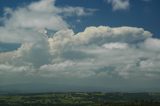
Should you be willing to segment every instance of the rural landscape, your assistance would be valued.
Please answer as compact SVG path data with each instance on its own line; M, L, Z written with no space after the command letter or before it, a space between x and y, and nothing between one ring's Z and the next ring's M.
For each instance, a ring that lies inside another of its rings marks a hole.
M117 93L110 93L94 92L90 92L86 93L82 92L65 92L67 93L61 92L57 92L55 93L46 93L28 94L19 94L15 95L13 94L0 96L0 106L160 106L160 93Z

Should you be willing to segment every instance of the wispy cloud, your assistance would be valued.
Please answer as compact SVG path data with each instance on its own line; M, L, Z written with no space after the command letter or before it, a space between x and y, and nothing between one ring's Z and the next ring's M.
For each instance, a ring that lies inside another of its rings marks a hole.
M129 0L107 0L108 3L111 4L114 11L121 10L127 10L129 8L130 4Z

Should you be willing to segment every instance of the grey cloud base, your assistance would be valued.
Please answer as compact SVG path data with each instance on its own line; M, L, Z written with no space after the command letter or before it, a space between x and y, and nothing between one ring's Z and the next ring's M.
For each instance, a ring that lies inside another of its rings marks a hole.
M73 30L68 28L67 23L59 13L59 11L64 14L69 12L73 15L75 15L74 11L82 11L80 7L76 9L72 7L64 10L49 4L54 3L54 0L50 0L46 1L42 1L30 4L29 6L11 12L12 16L10 19L5 19L5 26L0 27L0 41L8 43L21 43L21 47L14 51L4 53L0 53L0 86L9 86L13 87L14 89L31 90L42 88L41 90L64 90L85 90L92 91L96 90L111 91L158 91L160 87L158 83L160 80L160 39L151 37L153 36L149 31L145 31L143 28L129 27L119 27L113 28L108 26L88 27L82 32L75 34ZM25 20L25 15L36 14L40 13L46 15L46 17L40 17L36 15L27 20L33 22L34 21L34 24L21 23ZM46 28L58 31L48 38L42 31ZM22 85L30 85L29 89L18 88ZM56 22L50 23L46 20L52 16L51 20ZM58 27L57 19L64 27ZM15 24L14 21L20 18L20 22ZM85 8L82 15L85 15ZM35 22L37 20L41 20L42 21Z

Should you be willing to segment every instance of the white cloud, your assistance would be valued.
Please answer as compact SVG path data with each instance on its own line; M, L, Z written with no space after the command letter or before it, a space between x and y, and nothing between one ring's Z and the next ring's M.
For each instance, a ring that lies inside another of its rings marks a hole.
M36 2L29 5L28 8L32 11L45 12L54 12L58 11L56 7L54 6L55 4L55 0L41 0L40 2Z
M48 3L48 0L46 1L43 1L37 2L26 7L18 8L17 10L13 11L10 12L11 18L8 20L6 20L6 25L10 27L23 28L30 28L34 29L39 30L46 28L50 29L57 30L63 29L68 27L67 23L65 22L61 16L59 16L57 12L59 9L55 7L53 3L54 3L53 0L49 0L52 3ZM44 6L42 5L43 3L44 5Z
M107 43L109 44L104 44L103 47L107 49L124 49L128 48L128 45L125 43Z
M152 50L159 51L160 53L160 45L159 47L160 43L160 40L158 39L152 38L148 38L150 39L147 39L144 43L145 48Z
M119 10L124 10L128 9L130 5L129 0L107 0L107 2L111 4L114 11Z
M63 76L64 77L70 78L70 77L74 78L78 78L89 77L96 74L94 73L96 72L90 70L95 68L97 67L93 67L92 63L86 62L77 62L69 61L65 61L63 62L58 63L47 65L41 66L40 69L41 73L40 71L40 75L45 76L53 77L57 77L58 78ZM89 67L91 66L92 68ZM45 70L47 71L44 71Z
M147 66L150 67L147 72L143 71L144 69L145 62L150 61L154 63L156 61L158 65L158 60L160 57L157 53L157 51L153 51L153 46L158 51L159 40L151 38L152 34L150 32L146 31L141 28L129 27L121 27L113 28L106 26L100 26L98 27L88 27L85 31L76 34L71 30L61 30L54 34L52 38L48 38L48 40L43 40L39 42L33 43L27 43L23 44L19 49L13 52L7 53L1 53L0 57L1 59L1 64L8 64L16 66L14 67L26 66L30 67L32 71L31 73L38 71L40 76L60 77L62 76L65 78L77 76L78 77L93 77L93 76L97 77L104 73L108 76L118 76L124 78L134 77L138 76L145 77L145 74L152 73L152 74L157 73L157 65L152 64ZM146 52L147 49L150 52Z
M130 0L104 0L108 2L107 3L112 5L112 7L113 11L124 10L128 10L129 9L131 4L130 5ZM145 2L149 2L152 0L141 0L141 1Z
M84 16L91 15L95 12L99 10L95 9L92 9L88 8L88 9L80 7L64 7L66 8L62 8L59 12L60 13L62 13L66 16L72 16L73 14L79 16Z
M136 43L141 42L148 38L152 36L152 34L150 32L146 31L143 30L145 29L133 27L122 27L114 28L103 26L99 26L101 27L90 27L86 28L84 32L79 33L75 36L79 36L79 38L77 39L84 41L82 42L87 44L90 43L99 44L97 45L103 44L107 42L121 42L132 43Z
M60 82L64 84L66 80L73 80L74 78L73 84L80 80L88 81L100 83L96 86L101 86L108 80L112 80L115 81L115 78L120 80L118 81L120 84L122 79L128 82L133 81L141 80L143 82L146 80L155 81L159 80L160 71L159 70L160 56L158 52L159 44L159 39L152 38L152 34L150 32L146 31L141 28L129 27L120 27L114 28L106 26L100 26L98 27L88 27L82 32L76 34L71 30L61 30L54 34L52 38L48 38L39 42L33 43L27 43L23 44L18 50L12 52L4 53L0 53L0 76L9 76L9 78L2 77L3 79L3 83L7 83L8 80L17 81L15 80L19 78L22 80L18 83L23 83L25 79L29 79L26 81L34 83L34 82L42 78L49 79L53 78L52 82L56 83L56 80L61 80ZM93 86L91 82L87 85ZM80 81L79 84L85 84ZM23 77L18 77L22 75ZM105 88L108 86L103 86ZM108 83L109 85L112 83ZM149 84L152 85L152 83Z
M18 9L13 10L9 8L6 8L5 10L5 14L10 16L10 18L4 17L3 18L3 19L5 25L0 27L0 34L1 32L0 41L3 42L14 42L18 43L33 41L41 39L43 39L43 35L39 35L44 31L45 28L48 29L55 31L61 30L63 29L67 29L70 27L66 21L65 22L64 17L73 16L81 16L90 15L97 10L93 9L92 9L80 7L56 7L55 4L55 0L42 0L38 2L34 2L26 6L17 8Z
M113 27L105 26L93 27L95 26L88 27L82 32L75 34L73 30L68 28L69 26L63 18L61 14L65 15L65 13L81 16L86 14L85 12L86 10L82 8L77 8L69 7L59 8L54 6L54 0L50 0L46 1L42 0L42 1L33 3L28 6L14 10L7 10L10 15L11 13L11 18L5 20L5 26L0 27L0 42L11 42L22 43L21 47L14 51L9 52L5 53L0 53L0 78L1 84L12 84L28 82L29 83L34 83L43 81L49 83L62 83L65 87L66 79L73 83L73 86L77 84L82 85L93 86L107 88L107 86L113 87L117 86L121 87L121 85L116 85L126 81L128 85L133 82L137 82L135 85L143 86L145 80L153 82L155 81L159 82L160 70L159 72L160 61L160 57L159 50L160 40L157 38L152 38L152 33L141 28L124 26L122 27ZM50 29L58 31L49 38L45 37L41 32L42 28L46 28ZM148 87L153 85L160 88L159 84L150 83ZM78 15L76 11L82 11ZM146 90L148 88L145 86ZM138 82L140 81L143 83Z
M15 27L11 28L13 27L0 27L0 31L1 35L0 38L0 42L9 43L18 43L31 42L35 42L44 40L44 36L43 34L38 32L31 29L15 28L17 27L13 28Z

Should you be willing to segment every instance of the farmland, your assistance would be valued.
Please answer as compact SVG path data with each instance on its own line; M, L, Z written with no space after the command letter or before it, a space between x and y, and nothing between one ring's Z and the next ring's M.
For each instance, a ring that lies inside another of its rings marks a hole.
M0 98L0 106L160 106L160 93L111 93L93 92L57 92L55 93L49 93L23 94L9 94L1 95Z

